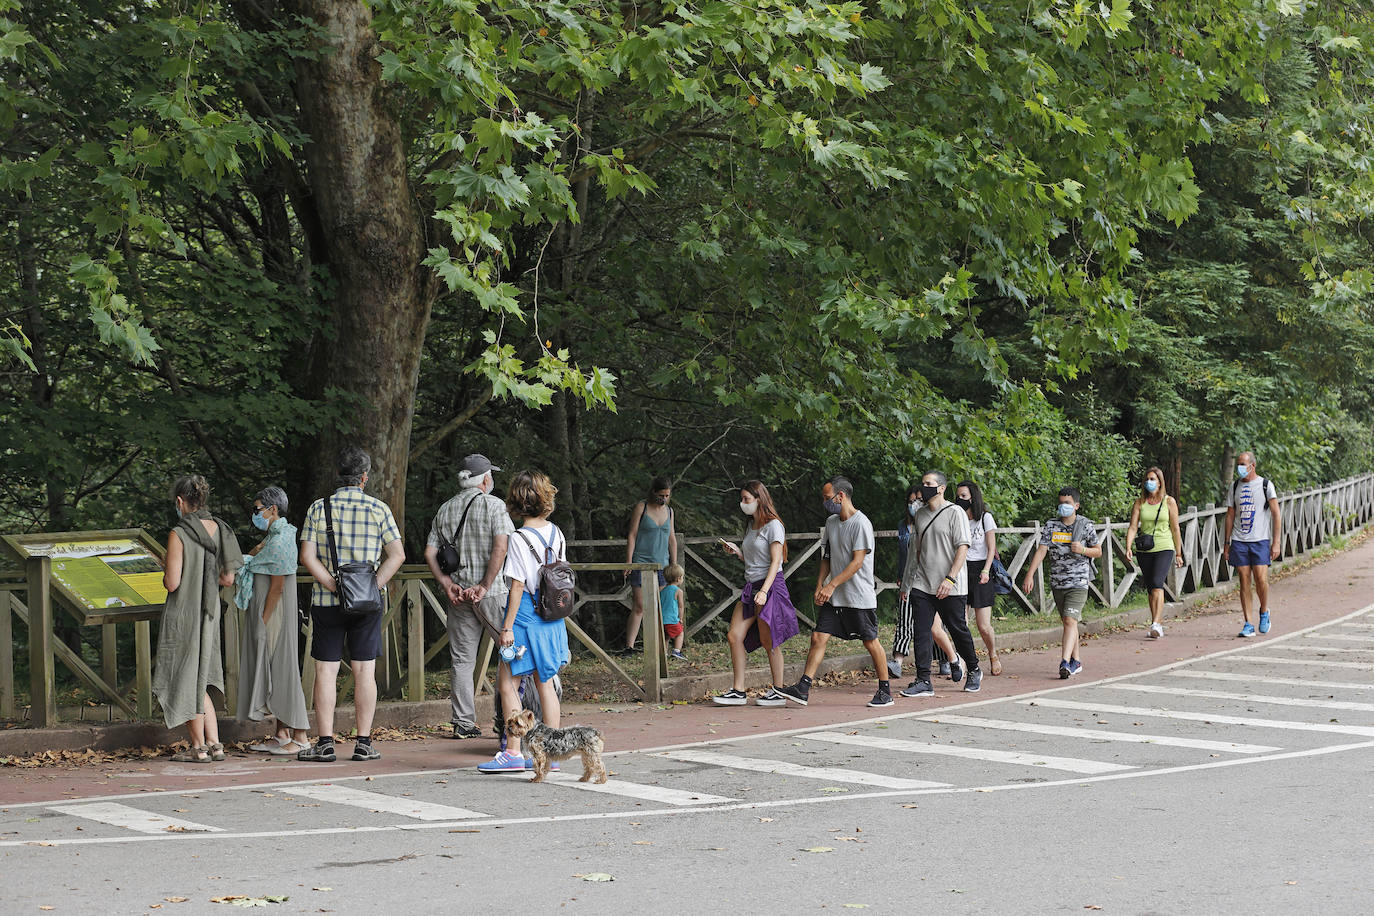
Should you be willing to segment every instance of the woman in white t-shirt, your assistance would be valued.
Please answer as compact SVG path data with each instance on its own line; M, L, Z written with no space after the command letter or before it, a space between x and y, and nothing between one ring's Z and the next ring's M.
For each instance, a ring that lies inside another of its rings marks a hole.
M498 667L498 685L503 707L510 715L522 708L517 686L524 675L534 673L545 726L559 728L562 708L552 678L571 660L565 620L545 621L536 610L534 600L540 585L540 566L555 559L566 559L566 541L560 529L547 519L554 509L556 489L545 474L534 471L521 471L514 476L508 489L507 506L511 513L522 518L522 524L508 539L502 574L509 582L510 592L498 646L515 648L520 654L509 662L502 660ZM478 770L485 773L527 770L519 736L507 735L507 746L492 760L478 765Z
M955 503L963 508L969 520L970 545L967 557L968 585L968 605L974 612L976 624L987 653L991 674L995 676L1002 674L1002 666L996 651L995 636L992 626L992 609L996 591L991 580L992 561L996 554L996 523L991 513L987 511L980 488L969 479L958 483Z
M712 698L714 703L725 706L746 705L745 676L748 653L762 646L767 653L773 685L755 699L758 706L786 706L786 698L777 688L783 681L783 659L780 645L800 631L797 617L781 569L785 556L785 530L766 488L760 481L750 480L740 490L740 510L752 520L739 545L722 540L723 549L742 559L745 565L745 581L740 600L735 606L727 636L731 652L733 675L733 688Z

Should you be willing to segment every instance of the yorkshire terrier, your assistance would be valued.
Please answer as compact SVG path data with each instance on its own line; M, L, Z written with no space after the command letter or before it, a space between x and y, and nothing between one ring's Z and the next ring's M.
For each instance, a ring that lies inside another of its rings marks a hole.
M604 743L598 731L588 726L574 726L564 729L551 728L536 720L534 713L527 709L506 720L507 735L522 738L522 746L534 760L534 775L530 782L541 782L550 770L550 761L563 761L580 754L584 769L579 781L586 782L593 779L597 784L606 783L608 777L602 758Z

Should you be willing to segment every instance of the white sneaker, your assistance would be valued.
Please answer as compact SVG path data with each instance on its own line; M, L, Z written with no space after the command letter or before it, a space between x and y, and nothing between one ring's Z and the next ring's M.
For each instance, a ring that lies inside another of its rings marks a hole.
M1149 628L1148 635L1149 638L1159 638L1163 636L1164 631L1162 625L1158 623L1152 623Z

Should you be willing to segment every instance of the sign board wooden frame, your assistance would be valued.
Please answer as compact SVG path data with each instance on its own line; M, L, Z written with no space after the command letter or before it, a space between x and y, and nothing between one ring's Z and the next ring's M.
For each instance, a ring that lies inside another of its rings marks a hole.
M117 529L98 531L1 535L0 542L21 565L32 559L47 557L50 562L50 587L59 604L83 626L151 620L161 617L165 603L161 582L166 549L142 529Z

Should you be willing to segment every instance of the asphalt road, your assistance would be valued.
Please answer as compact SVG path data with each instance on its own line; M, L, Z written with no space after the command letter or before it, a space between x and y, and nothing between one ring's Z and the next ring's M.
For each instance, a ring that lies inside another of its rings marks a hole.
M341 777L12 805L0 810L0 904L5 912L226 912L214 897L290 897L272 908L284 912L479 911L535 907L587 912L681 913L697 910L787 914L821 909L902 912L934 906L936 912L1273 913L1366 913L1374 908L1374 839L1368 773L1374 761L1374 614L1367 608L1325 624L1119 678L1061 686L937 711L910 700L884 715L783 732L607 755L613 780L600 788L575 782L581 765L573 761L552 785L530 785L523 776L484 776L467 769Z

